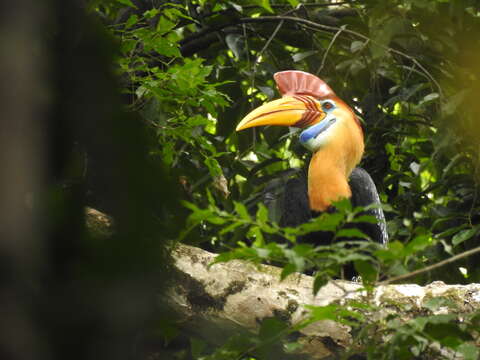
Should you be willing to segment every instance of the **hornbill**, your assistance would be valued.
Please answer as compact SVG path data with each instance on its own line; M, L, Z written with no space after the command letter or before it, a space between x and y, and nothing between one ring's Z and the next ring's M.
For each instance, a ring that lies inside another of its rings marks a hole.
M313 153L309 164L307 181L301 178L291 180L286 184L282 223L287 226L296 226L307 221L316 213L332 210L332 203L343 198L351 198L352 206L366 206L372 204L380 204L380 200L373 180L365 170L355 166L361 161L364 150L364 139L361 124L351 108L335 94L331 88L321 79L311 74L300 71L283 71L273 75L282 98L267 103L253 110L241 120L236 129L238 131L252 127L267 125L275 125L296 127L302 130L299 137L300 143ZM360 228L375 241L385 245L388 241L384 214L380 206L365 211L378 219L376 224L365 224Z

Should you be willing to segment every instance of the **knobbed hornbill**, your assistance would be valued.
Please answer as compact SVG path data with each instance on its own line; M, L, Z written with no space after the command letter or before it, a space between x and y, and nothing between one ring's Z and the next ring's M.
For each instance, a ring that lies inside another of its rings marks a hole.
M296 127L302 129L299 138L300 143L313 153L309 166L307 182L300 178L287 182L282 220L283 225L295 226L307 221L316 213L332 210L332 203L343 198L351 198L353 206L366 206L372 204L380 204L380 200L374 183L368 173L357 166L361 159L364 151L364 138L361 124L351 108L337 96L325 82L312 74L300 71L283 71L273 75L282 98L267 103L255 109L243 118L236 128L237 131L263 125L275 125ZM388 241L384 214L380 206L366 211L377 219L377 224L365 224L360 228L375 241L385 245Z

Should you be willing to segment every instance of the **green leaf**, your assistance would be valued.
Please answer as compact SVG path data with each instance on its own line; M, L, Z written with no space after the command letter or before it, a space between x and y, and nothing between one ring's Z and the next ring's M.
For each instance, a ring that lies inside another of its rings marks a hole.
M121 43L121 52L124 54L128 54L135 49L135 48L137 44L137 40L127 39ZM128 71L128 64L124 63L126 64L121 64L123 70Z
M277 234L279 232L278 228L270 226L269 224L265 223L261 223L261 228L263 232L270 234Z
M232 251L221 253L215 257L215 258L209 265L209 267L217 263L226 262L237 259L253 261L258 263L262 260L259 258L255 249L246 247L238 248Z
M276 318L268 318L263 320L259 331L259 335L260 339L264 340L269 340L278 336L287 329L288 329L288 325L284 322Z
M211 209L202 209L198 208L195 204L185 201L181 203L186 207L192 211L187 220L188 223L197 223L203 221L204 221L218 217ZM215 221L217 220L212 220Z
M264 239L263 234L261 230L258 226L253 226L255 227L250 228L249 235L253 237L255 239L253 245L259 247L264 246Z
M313 55L317 54L317 51L313 50L309 50L311 51L301 52L303 53L297 53L292 55L292 58L294 62L298 62L304 59Z
M354 53L358 51L364 47L364 42L356 40L351 43L350 50L353 54Z
M203 116L199 115L196 115L191 117L187 120L187 124L192 127L206 125L210 123L210 120Z
M437 340L443 345L448 346L453 348L457 346L464 341L468 341L472 339L471 335L463 330L455 323L452 322L456 319L456 315L452 318L447 321L441 322L433 322L431 318L428 324L426 325L424 330L428 335ZM434 317L442 316L443 315L438 315Z
M271 9L270 1L268 0L254 0L253 2L258 5L260 6L269 12L272 13L274 12L272 8Z
M281 278L282 281L289 275L296 272L297 270L296 266L294 264L290 263L289 263L283 267L280 278Z
M207 189L206 193L208 201L209 205L210 204L209 208L213 210L214 208L216 211L216 205L215 199L212 194L210 190Z
M413 326L414 329L419 331L423 331L423 330L428 323L428 318L426 317L419 317L412 319L410 322ZM398 325L393 324L396 328Z
M431 102L439 98L440 96L439 94L435 92L436 93L431 93L425 96L419 103L419 104L423 104Z
M194 204L190 202L186 201L182 201L182 205L187 208L193 211L199 211L200 209Z
M258 209L256 215L257 221L261 222L262 223L266 223L268 220L268 210L265 206L264 204L260 203L258 205Z
M312 321L331 320L335 321L337 318L337 314L335 313L339 310L339 305L333 304L331 304L326 306L321 306L305 305L305 309L306 308L311 311L310 312L310 317Z
M357 319L362 319L362 315L358 313L353 311L347 310L343 306L335 304L329 304L331 305L322 306L304 305L306 309L310 310L310 321L314 322L324 320L331 320L345 324L353 324L350 318Z
M172 30L176 25L175 23L167 19L166 17L162 16L161 16L157 24L157 32L160 34L164 34Z
M462 354L464 360L477 360L480 356L480 350L474 344L468 343L462 343L462 344L458 346L455 350Z
M321 272L317 272L315 275L313 286L313 293L314 295L317 294L320 289L328 283L329 278L325 273Z
M138 22L139 19L137 15L136 14L132 14L128 19L125 24L125 26L127 29L131 27Z
M207 157L204 161L205 164L208 168L211 176L214 178L223 174L222 170L218 162L215 158L211 157Z
M255 255L259 260L263 261L267 259L269 259L272 254L272 250L271 252L270 249L258 247L252 247L251 249L254 251Z
M355 217L352 222L355 223L369 223L374 224L378 223L378 221L375 216L371 215L362 215Z
M162 55L170 57L179 57L181 56L180 51L177 44L170 41L167 38L158 36L153 40L150 44L153 50Z
M121 4L126 5L133 8L138 8L130 1L132 0L116 0L117 2Z
M384 47L389 46L392 39L398 34L403 32L404 26L404 19L397 17L391 17L386 20L382 21L377 24L375 29L370 29L373 33L373 40L370 44L371 53L373 59L378 59L385 56L389 55L388 50Z
M296 254L300 256L305 257L314 252L314 247L310 244L298 244L300 245L295 245L292 249Z
M452 241L452 245L456 246L465 241L475 236L478 231L478 226L475 227L470 229L462 230L453 236Z
M352 212L352 205L350 199L346 198L343 198L343 199L333 202L333 205L337 210L345 212Z
M147 19L151 19L158 15L160 11L158 10L160 9L153 8L152 9L145 11L143 14ZM129 1L131 0L127 0Z
M406 254L411 255L423 250L428 247L433 245L433 240L431 236L429 235L421 235L417 236L405 246L405 250Z
M242 13L243 11L243 7L240 5L236 3L229 1L229 3L237 12Z
M354 262L354 266L356 270L360 275L361 276L363 281L371 284L375 282L377 280L378 276L378 271L377 269L371 262L362 260L359 260Z
M266 95L269 99L273 99L275 95L275 91L270 87L266 86L259 86L261 85L257 86L260 91ZM277 161L280 159L268 159L268 161L273 162L273 161Z
M337 232L336 233L336 237L339 238L352 238L365 239L369 239L368 235L367 235L360 230L355 228L349 228L347 229L342 229Z
M421 306L428 309L433 312L437 311L440 307L442 307L447 306L451 308L456 307L454 302L444 297L434 297L429 299Z
M445 238L457 233L461 230L467 227L466 223L461 225L456 227L450 228L449 229L435 235L437 239L444 238Z
M397 241L393 241L388 244L388 249L381 249L374 252L375 257L376 256L380 259L384 261L393 260L398 260L402 259L405 255L405 251L404 246L401 242Z
M179 18L183 18L189 20L193 20L192 18L181 11L179 9L182 9L182 5L179 4L169 3L170 6L173 6L169 8L163 8L162 11L163 15L164 15L173 21L175 21ZM174 7L174 6L178 7L178 9Z
M191 353L193 358L199 358L206 347L207 343L199 339L191 337L190 339L190 343Z
M299 254L291 249L287 247L283 248L283 254L288 261L295 266L295 271L300 272L304 271L305 265L305 259L303 256L299 256Z
M344 264L348 263L352 261L367 261L371 260L371 258L361 252L355 251L349 251L339 256L333 255L332 258L335 258L338 262L340 264Z
M225 36L225 41L228 47L233 53L236 59L240 59L244 56L246 49L245 37L242 35L233 33L231 34L227 34L226 38Z
M227 221L220 216L212 215L207 217L204 219L210 223L217 225L221 225L225 223Z
M286 353L293 353L302 348L304 345L297 342L289 342L291 343L286 343L283 345L283 349L284 347Z
M456 315L454 314L438 314L440 315L435 315L427 317L428 321L428 323L433 324L447 324L456 321Z
M243 219L249 221L251 221L251 219L246 207L245 206L245 205L239 202L234 202L234 207L237 214Z
M296 228L283 228L288 233L300 235L306 234L315 231L335 231L344 220L344 215L338 212L332 214L324 213L319 217L315 218L313 221L301 225Z
M224 235L225 234L233 231L237 228L243 224L240 222L234 222L232 223L226 227L222 228L219 233L220 235Z

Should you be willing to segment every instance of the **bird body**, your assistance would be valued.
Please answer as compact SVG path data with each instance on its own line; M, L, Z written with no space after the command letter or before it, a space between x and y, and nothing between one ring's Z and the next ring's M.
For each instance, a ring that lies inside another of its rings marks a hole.
M309 209L313 212L321 212L328 211L334 202L344 198L350 198L363 204L363 206L380 202L374 184L367 172L362 169L356 170L364 151L364 142L363 131L359 121L350 107L336 95L324 81L313 75L302 71L284 71L275 74L274 77L282 98L267 103L253 110L238 124L237 131L252 127L267 125L294 126L302 129L299 138L300 143L313 153L309 166L307 188ZM383 213L381 209L372 213L378 219L377 230L370 232L379 237L377 241L384 243L388 241ZM296 199L286 199L285 211L291 211L288 206L303 214L299 217L305 219L305 209L300 209L303 205L305 197L297 194ZM297 193L302 190L303 184L297 183L295 187ZM296 221L288 221L290 226L300 224L292 224Z

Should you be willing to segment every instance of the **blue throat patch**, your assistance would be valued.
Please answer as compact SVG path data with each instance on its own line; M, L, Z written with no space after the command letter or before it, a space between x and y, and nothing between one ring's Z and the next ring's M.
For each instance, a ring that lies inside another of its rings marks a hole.
M305 144L306 143L311 139L317 137L320 133L324 131L331 125L335 122L335 118L331 119L325 119L319 123L309 127L300 134L300 138L299 139L301 144Z

